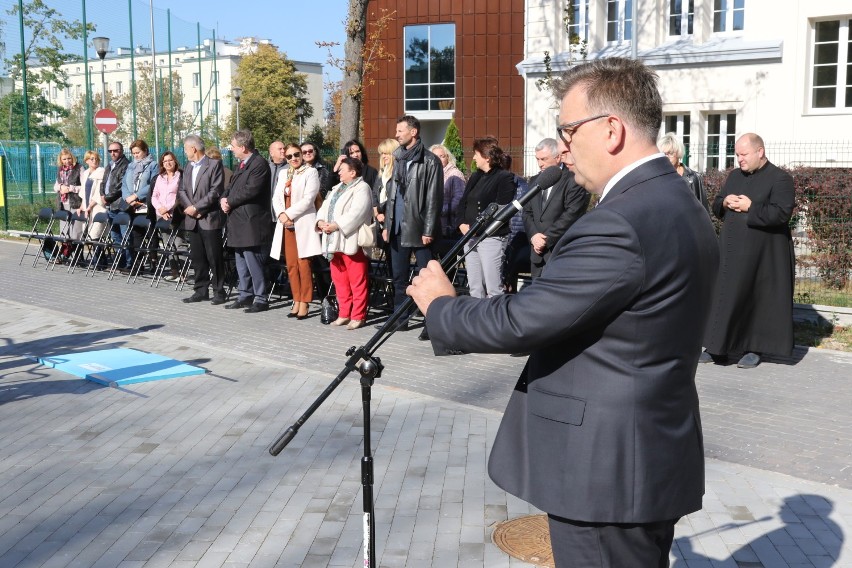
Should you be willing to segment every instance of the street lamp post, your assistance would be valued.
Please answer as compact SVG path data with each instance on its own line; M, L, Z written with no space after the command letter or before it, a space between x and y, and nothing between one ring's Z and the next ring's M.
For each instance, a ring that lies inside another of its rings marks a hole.
M101 62L102 96L101 109L106 109L105 73L105 58L109 48L109 38L105 37L96 37L91 40ZM103 135L104 165L108 162L109 158L108 149L108 135L104 132Z
M242 92L242 88L238 87L233 87L231 91L233 97L236 102L236 130L240 130L240 112L239 103L241 96Z
M300 106L296 108L296 113L299 119L299 144L301 145L303 141L302 136L302 130L303 116L305 112L304 108Z

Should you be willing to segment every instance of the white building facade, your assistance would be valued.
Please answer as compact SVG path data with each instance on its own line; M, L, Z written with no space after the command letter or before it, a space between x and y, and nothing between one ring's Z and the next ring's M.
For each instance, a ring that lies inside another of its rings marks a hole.
M769 159L779 165L852 166L852 11L850 0L791 1L759 0L527 0L526 57L517 67L526 80L526 146L534 146L539 139L555 136L557 106L549 91L536 85L548 73L544 53L548 51L554 76L578 60L635 55L659 73L665 118L661 133L674 130L690 148L689 166L701 170L733 166L733 141L744 132L756 132L765 139ZM563 22L568 4L573 9L572 32L586 42L584 55L578 45L571 46Z
M242 38L236 41L217 41L215 45L216 58L213 57L213 42L208 39L199 47L180 47L173 51L170 57L168 52L157 52L155 59L157 76L168 77L170 63L172 72L179 74L183 95L182 111L194 117L193 126L197 128L200 120L207 121L218 116L219 125L223 125L231 114L235 101L232 96L233 80L241 58L255 51L259 44L271 42L254 38ZM114 95L126 94L132 89L131 58L131 48L117 47L109 52L104 61L104 78L107 89ZM306 120L304 126L305 132L323 122L323 69L321 63L294 61L295 69L305 77L307 88L307 100L313 108L313 116ZM42 91L52 103L68 108L85 93L85 70L83 61L67 63L63 67L68 76L69 88L61 91L54 85L42 85ZM96 57L88 61L92 97L101 93L101 61ZM153 59L149 48L137 47L133 53L133 63L136 67L137 80L140 65L151 65ZM168 106L168 92L157 94Z

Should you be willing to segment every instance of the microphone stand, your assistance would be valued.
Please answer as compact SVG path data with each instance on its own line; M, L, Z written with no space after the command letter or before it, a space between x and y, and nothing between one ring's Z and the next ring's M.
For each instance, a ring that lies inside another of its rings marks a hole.
M373 488L374 472L371 445L370 411L371 389L375 378L380 377L384 366L379 358L372 355L396 330L396 322L413 311L414 301L409 296L394 312L376 333L362 347L351 346L346 353L348 357L342 370L308 408L270 447L268 452L275 457L289 444L304 424L351 372L356 371L360 374L363 414L363 442L364 454L361 460L361 477L363 493L364 530L364 567L375 568L375 526ZM456 242L442 260L442 267L445 271L456 266L464 256L457 258L467 242L480 233L485 225L492 220L498 209L498 204L492 203L479 215L469 231ZM476 243L482 241L483 235Z

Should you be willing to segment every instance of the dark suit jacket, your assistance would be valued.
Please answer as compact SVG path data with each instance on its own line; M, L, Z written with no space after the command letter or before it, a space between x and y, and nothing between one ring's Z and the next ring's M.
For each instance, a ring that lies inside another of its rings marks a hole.
M653 522L677 518L701 508L704 485L703 444L694 378L718 260L715 232L701 204L683 188L683 182L662 156L631 171L610 190L600 205L576 222L560 240L541 276L518 293L483 300L467 297L435 299L428 311L427 326L435 352L532 352L508 405L489 459L489 473L498 486L549 513L575 520L612 523Z
M230 186L226 189L223 197L227 197L231 210L227 217L227 246L238 248L246 248L267 245L271 242L272 228L269 211L271 201L270 172L267 161L256 151L247 160L244 169L237 168L233 173Z
M531 239L535 234L542 233L547 237L545 252L541 256L530 246L531 273L533 277L539 276L555 245L570 226L586 212L590 199L590 194L575 182L573 173L563 165L561 178L553 187L547 200L545 201L546 187L524 207L523 220L527 238ZM529 183L530 187L534 186L539 175L532 177Z
M221 160L206 158L200 162L195 188L192 187L193 167L192 163L187 163L178 193L178 199L184 210L193 205L202 216L199 220L187 215L184 220L184 229L193 230L197 227L202 230L210 230L221 229L225 222L225 216L220 207L219 200L224 191L224 170Z

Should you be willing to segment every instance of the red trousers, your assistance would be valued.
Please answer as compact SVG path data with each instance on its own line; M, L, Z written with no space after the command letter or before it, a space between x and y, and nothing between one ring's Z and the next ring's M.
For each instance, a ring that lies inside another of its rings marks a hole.
M335 289L339 307L339 317L355 320L365 320L367 315L368 293L368 282L369 260L360 248L357 253L351 256L338 252L334 253L331 263L331 275Z

